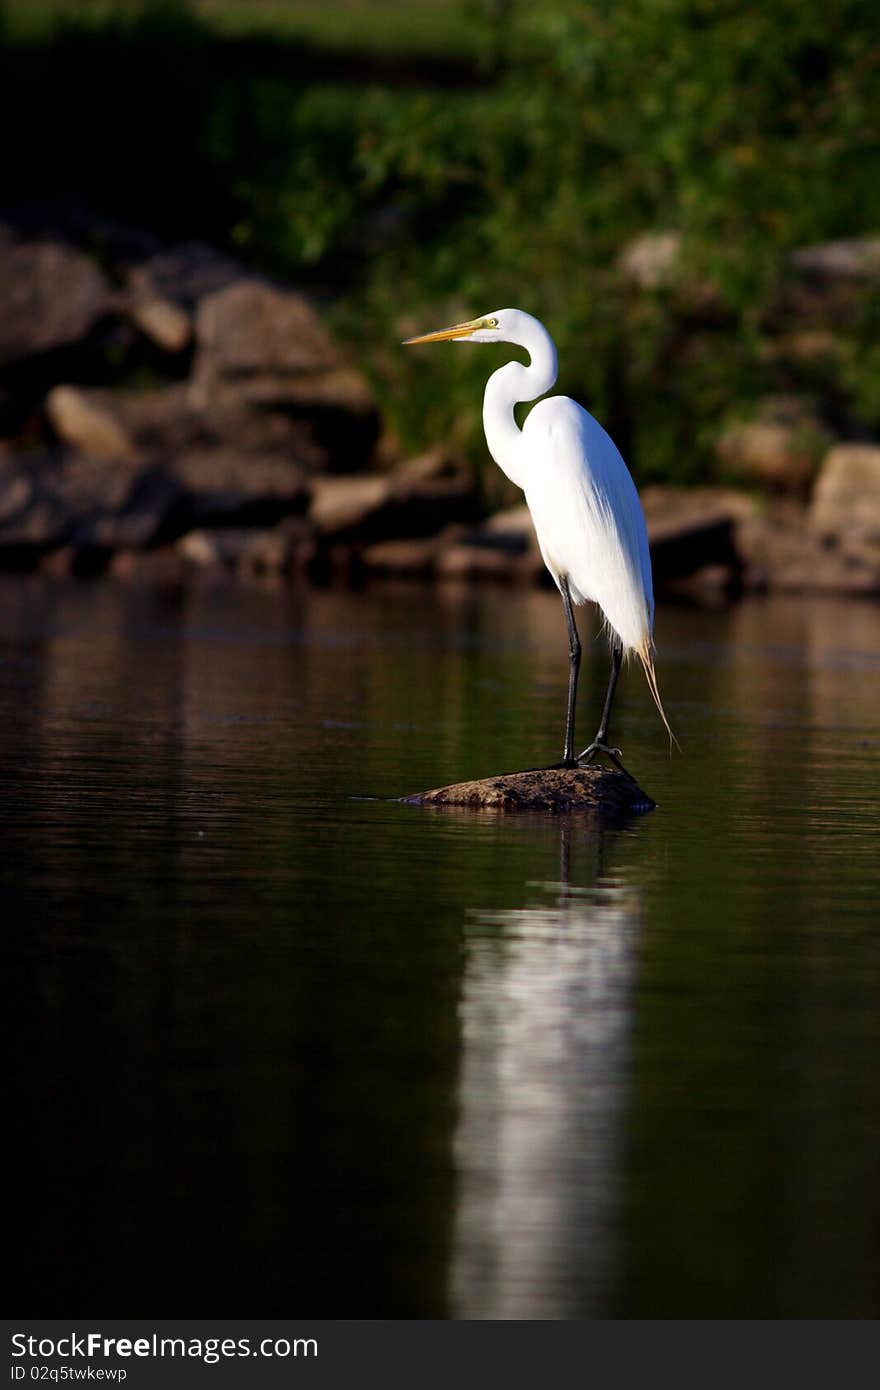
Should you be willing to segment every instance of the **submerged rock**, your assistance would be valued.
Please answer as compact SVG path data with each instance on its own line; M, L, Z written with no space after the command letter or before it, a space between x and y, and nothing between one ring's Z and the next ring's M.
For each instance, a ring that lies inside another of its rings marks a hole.
M535 769L451 785L407 797L409 803L424 805L439 805L514 811L519 810L558 813L583 811L610 816L643 812L654 808L655 803L630 776L617 769L596 764L574 768L554 767Z

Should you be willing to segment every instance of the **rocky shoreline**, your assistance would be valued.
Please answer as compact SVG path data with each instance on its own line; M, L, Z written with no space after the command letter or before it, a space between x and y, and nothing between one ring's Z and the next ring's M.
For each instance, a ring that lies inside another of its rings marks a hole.
M531 584L548 582L525 507L485 517L470 473L462 461L443 451L400 460L382 437L381 417L366 377L332 340L313 305L298 290L270 281L202 243L160 247L146 232L104 224L102 264L70 238L0 220L0 568L131 575L218 566L236 572L361 580L380 575L419 580ZM718 446L723 460L749 478L743 487L643 489L658 593L712 602L747 593L824 593L880 597L880 444L835 439L805 417L801 402L776 398L757 419L728 434Z

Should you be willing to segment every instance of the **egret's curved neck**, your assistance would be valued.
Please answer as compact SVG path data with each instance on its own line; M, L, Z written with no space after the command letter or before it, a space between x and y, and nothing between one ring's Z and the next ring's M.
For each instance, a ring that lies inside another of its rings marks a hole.
M517 403L533 401L552 387L557 379L557 356L554 343L542 325L533 319L520 343L529 353L531 363L509 362L494 373L486 384L483 408L483 421L489 451L496 462L516 485L523 487L525 461L522 456L522 433L515 420L514 407Z

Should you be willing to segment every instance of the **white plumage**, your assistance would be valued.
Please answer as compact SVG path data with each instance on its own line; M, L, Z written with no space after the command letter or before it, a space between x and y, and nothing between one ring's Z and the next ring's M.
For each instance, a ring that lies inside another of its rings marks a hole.
M612 674L598 736L579 758L588 760L599 751L617 760L619 752L606 744L608 719L622 657L634 652L642 662L654 702L672 739L659 696L653 662L653 593L650 557L644 515L633 480L615 444L599 423L573 399L558 396L538 401L520 430L513 412L517 403L536 400L552 387L557 377L557 354L552 339L538 319L516 309L502 309L466 323L408 340L408 344L450 340L483 343L509 343L527 349L530 363L508 362L490 377L485 388L483 418L489 452L508 477L524 491L544 561L559 589L564 603L570 638L570 677L563 763L573 766L573 725L580 647L571 605L593 600L601 609L612 642Z
M523 432L522 451L541 459L540 469L526 479L524 490L545 563L558 584L561 576L569 577L572 600L577 604L592 600L599 605L610 627L620 636L625 649L642 652L650 647L654 610L650 558L643 514L633 481L614 443L598 422L570 398L557 397L537 403L527 419Z

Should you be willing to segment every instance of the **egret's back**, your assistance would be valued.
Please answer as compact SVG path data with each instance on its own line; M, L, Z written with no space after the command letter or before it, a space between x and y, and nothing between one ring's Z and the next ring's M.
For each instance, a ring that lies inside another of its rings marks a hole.
M649 657L654 609L649 551L644 517L634 483L615 444L597 421L569 397L555 397L539 402L528 415L523 431L523 452L528 465L524 489L545 563L556 580L567 577L574 602L595 601L627 649Z

